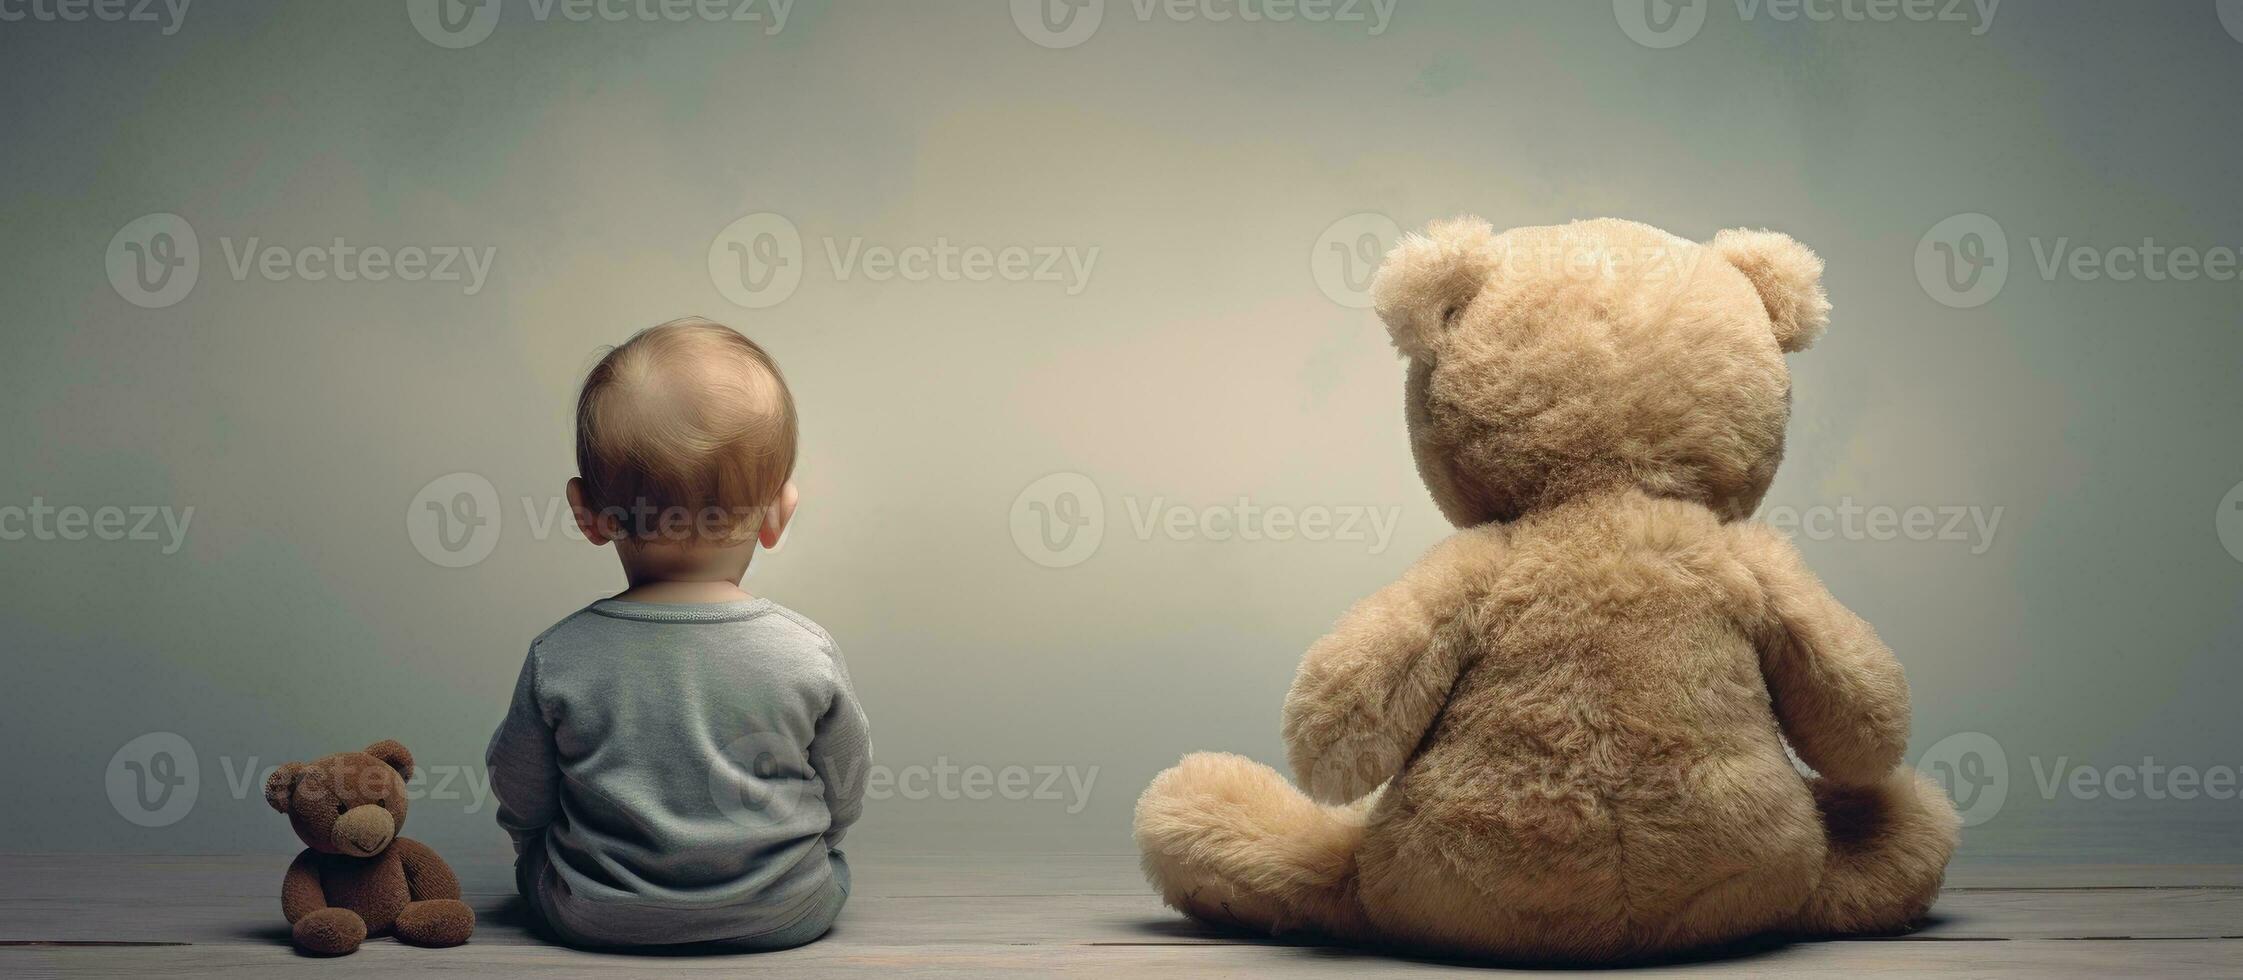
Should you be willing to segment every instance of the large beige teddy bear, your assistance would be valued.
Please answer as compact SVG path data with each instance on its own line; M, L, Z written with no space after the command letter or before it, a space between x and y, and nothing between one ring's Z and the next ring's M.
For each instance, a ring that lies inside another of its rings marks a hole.
M1654 956L1766 933L1821 935L1899 931L1920 919L1935 899L1960 829L1952 801L1902 763L1909 727L1909 693L1899 664L1869 626L1832 598L1783 537L1751 519L1782 458L1790 394L1784 353L1805 349L1827 324L1819 258L1780 233L1730 230L1702 246L1635 222L1601 220L1502 232L1470 218L1436 225L1393 250L1372 286L1376 308L1409 365L1405 400L1413 451L1424 482L1458 531L1392 584L1358 605L1306 654L1284 708L1283 739L1305 796L1268 767L1231 754L1194 754L1158 777L1138 803L1135 830L1148 874L1170 906L1208 922L1428 953L1539 961L1613 961Z

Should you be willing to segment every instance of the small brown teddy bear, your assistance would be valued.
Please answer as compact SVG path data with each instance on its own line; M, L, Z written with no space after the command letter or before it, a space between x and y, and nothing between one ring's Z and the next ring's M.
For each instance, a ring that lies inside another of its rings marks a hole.
M1158 777L1139 801L1135 830L1149 876L1170 905L1207 922L1443 954L1522 960L1607 962L1643 958L1770 932L1818 935L1897 931L1928 911L1958 840L1959 820L1944 792L1901 763L1909 732L1909 692L1899 664L1870 627L1833 598L1783 537L1750 519L1781 461L1791 393L1784 354L1805 349L1827 324L1819 258L1784 234L1738 229L1701 245L1634 222L1603 220L1503 232L1472 218L1438 224L1394 249L1373 283L1374 304L1408 366L1404 410L1420 475L1458 531L1308 650L1285 705L1283 733L1300 792L1268 767L1234 755L1196 753ZM1785 747L1815 771L1803 777Z
M287 814L296 834L307 846L290 865L282 884L282 905L298 950L315 955L340 955L355 951L366 937L392 932L403 942L434 948L466 943L475 926L474 912L461 899L459 882L444 860L423 843L397 836L408 812L405 784L415 770L411 752L394 740L383 740L359 752L336 753L309 763L286 763L266 780L265 797L274 810Z

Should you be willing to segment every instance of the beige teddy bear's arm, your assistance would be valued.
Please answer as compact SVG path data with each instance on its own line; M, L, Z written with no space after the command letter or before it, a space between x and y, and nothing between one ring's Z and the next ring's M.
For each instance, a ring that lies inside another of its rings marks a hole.
M1765 526L1740 524L1740 555L1756 577L1761 593L1761 616L1753 626L1764 675L1780 725L1799 757L1821 775L1844 785L1870 785L1886 778L1904 756L1910 721L1909 689L1899 662L1867 623L1833 598L1787 540Z
M1503 564L1507 549L1501 528L1491 525L1460 532L1432 550L1397 581L1356 605L1306 655L1286 701L1283 729L1289 760L1304 792L1329 803L1355 801L1397 774L1445 703L1469 652L1446 623L1466 609L1473 595L1485 590Z

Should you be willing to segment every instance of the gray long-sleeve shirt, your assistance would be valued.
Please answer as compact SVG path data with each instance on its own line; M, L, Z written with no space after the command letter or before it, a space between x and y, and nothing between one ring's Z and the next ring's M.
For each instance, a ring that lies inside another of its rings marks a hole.
M532 642L509 709L486 754L501 824L522 848L540 846L572 902L722 917L735 930L765 911L776 920L815 895L830 875L827 854L859 816L870 757L869 731L841 656L829 636L813 622L768 600L689 605L639 603L604 599L564 619Z

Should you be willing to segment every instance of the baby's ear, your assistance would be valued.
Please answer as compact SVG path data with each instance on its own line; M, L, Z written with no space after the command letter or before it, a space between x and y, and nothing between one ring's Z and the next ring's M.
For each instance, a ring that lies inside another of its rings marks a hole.
M304 763L288 762L278 767L267 779L264 788L264 794L267 802L274 810L284 813L288 812L296 785L308 768Z
M367 747L364 752L396 770L402 779L410 780L414 774L415 763L410 751L400 743L394 740L382 740Z
M1489 246L1497 234L1489 223L1476 217L1467 216L1431 224L1425 232L1408 234L1385 258L1370 288L1374 308L1388 328L1395 347L1408 357L1423 358L1437 347L1450 318L1478 295L1490 271Z
M1719 232L1709 247L1744 274L1757 291L1771 321L1779 347L1787 353L1807 349L1826 328L1831 307L1821 283L1825 264L1812 250L1785 234L1764 230L1736 229Z

